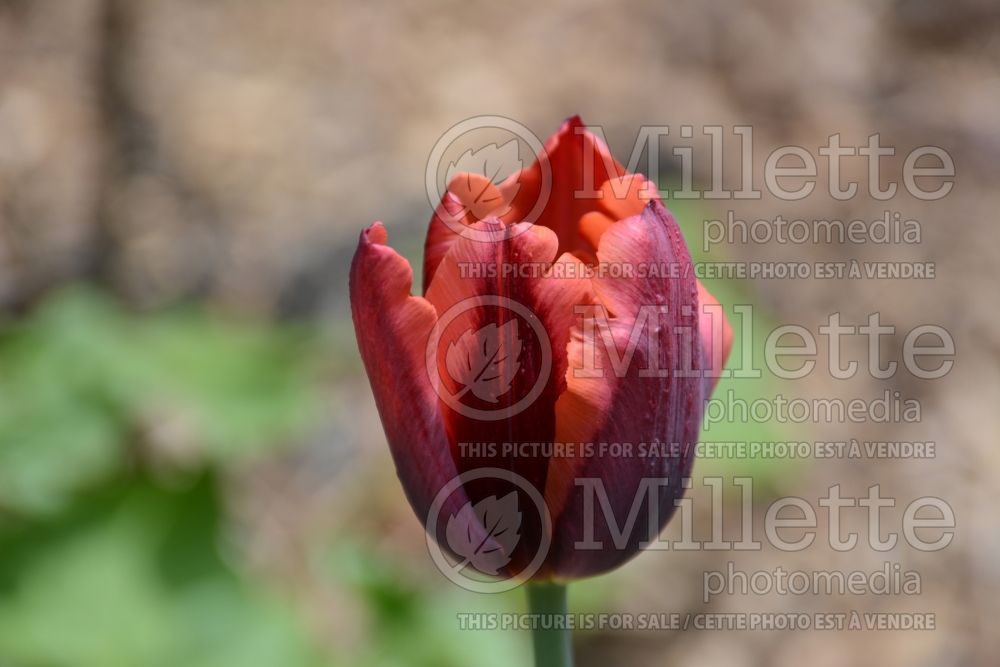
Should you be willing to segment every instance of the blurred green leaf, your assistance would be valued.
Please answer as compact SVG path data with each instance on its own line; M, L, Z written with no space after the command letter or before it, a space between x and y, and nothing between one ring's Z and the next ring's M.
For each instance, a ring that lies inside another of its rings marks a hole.
M408 567L391 561L364 543L342 541L331 550L328 562L330 575L353 589L357 599L353 605L365 612L373 637L369 651L355 658L351 664L384 667L465 667L473 664L482 667L504 667L531 663L528 632L514 630L462 629L459 614L490 613L512 613L519 610L523 591L519 589L500 595L485 595L468 592L441 578L419 582L407 578Z
M139 479L81 501L66 520L34 522L0 531L0 658L0 664L81 667L171 666L182 664L194 667L310 666L330 664L311 643L288 605L251 587L223 564L217 553L215 528L221 514L211 477L201 477L183 491L167 491Z
M137 330L137 343L149 365L147 400L191 418L204 445L211 456L224 459L271 445L294 433L316 415L318 406L314 380L316 361L305 333L287 329L255 327L213 319L197 312L180 312L144 322Z
M317 370L319 354L309 330L230 321L193 308L145 316L130 315L95 290L77 287L54 294L23 321L0 331L0 508L29 513L52 513L65 505L76 490L110 477L137 453L129 449L138 443L165 450L164 455L202 462L220 462L252 455L295 438L318 414Z

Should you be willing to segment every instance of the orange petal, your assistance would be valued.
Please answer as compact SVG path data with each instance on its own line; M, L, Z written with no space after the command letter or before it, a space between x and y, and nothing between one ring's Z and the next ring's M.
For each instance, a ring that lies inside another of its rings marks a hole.
M423 272L423 287L426 291L439 264L465 227L477 221L487 218L491 213L506 210L508 207L501 191L484 176L470 173L460 173L453 178L432 217L425 242Z
M595 249L598 247L601 236L611 227L615 220L602 212L592 211L582 215L579 224L580 235Z
M601 187L602 196L599 205L602 210L614 220L620 220L640 213L649 201L658 198L658 194L654 184L641 174L628 174L621 177L608 179Z
M504 198L497 186L493 184L491 180L482 175L473 173L459 173L451 181L448 186L448 191L454 194L476 220L485 219L505 205Z
M704 377L704 395L706 399L712 394L727 360L732 346L733 332L731 325L720 303L699 281L698 285L699 329L702 340L702 349L705 360Z

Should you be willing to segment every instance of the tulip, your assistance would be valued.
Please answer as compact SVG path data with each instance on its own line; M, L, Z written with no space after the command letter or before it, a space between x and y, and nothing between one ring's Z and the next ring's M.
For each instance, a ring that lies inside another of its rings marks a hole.
M649 542L668 520L690 472L704 406L728 354L733 334L716 299L695 279L691 259L677 223L660 201L655 185L640 174L630 174L574 116L548 140L535 163L498 183L476 174L455 175L432 218L425 243L422 297L411 294L413 274L408 262L387 245L387 230L378 221L363 232L349 273L352 310L360 350L399 477L410 504L444 552L485 574L532 580L529 596L541 609L563 610L558 582L602 573L621 565ZM629 514L649 479L661 480L629 523ZM537 650L565 656L565 637L554 645L543 637ZM607 521L591 516L603 506L586 497L596 489L605 495ZM600 447L602 443L632 445L631 453ZM476 477L476 472L487 469L509 473Z

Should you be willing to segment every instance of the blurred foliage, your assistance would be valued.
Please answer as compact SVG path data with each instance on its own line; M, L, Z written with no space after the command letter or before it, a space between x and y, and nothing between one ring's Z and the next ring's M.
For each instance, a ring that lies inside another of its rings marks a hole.
M30 315L0 331L0 664L20 666L211 665L325 665L288 604L238 575L220 559L218 546L224 514L218 496L217 471L303 433L318 413L317 350L307 331L229 321L193 308L144 316L130 314L96 291L78 286L52 295Z
M319 404L313 375L316 363L306 332L226 321L202 311L188 309L141 317L127 314L100 294L80 287L55 294L29 317L0 332L0 508L31 513L59 511L75 490L111 475L137 453L125 449L138 441L162 445L167 454L219 463L253 454L270 445L284 441L315 418Z
M216 543L220 512L211 476L205 475L184 491L168 491L139 478L115 484L74 504L74 509L56 520L34 522L0 531L0 663L19 665L128 666L185 665L226 666L323 665L318 649L311 647L289 606L240 579L220 560Z
M328 563L329 576L342 580L359 598L359 607L369 615L372 641L368 650L350 661L351 665L389 667L464 667L471 665L486 667L506 667L531 663L527 633L490 630L462 630L459 624L459 614L524 612L522 592L517 590L498 595L473 594L442 581L420 581L406 577L407 568L372 553L369 546L359 542L344 542L332 549Z

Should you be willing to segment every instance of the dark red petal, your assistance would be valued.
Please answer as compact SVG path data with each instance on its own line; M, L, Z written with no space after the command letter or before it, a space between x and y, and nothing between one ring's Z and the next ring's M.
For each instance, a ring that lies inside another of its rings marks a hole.
M438 407L438 398L430 384L425 366L425 352L428 338L436 320L436 310L426 299L411 296L412 271L407 261L386 245L387 235L382 223L376 222L362 233L351 267L350 290L352 313L359 347L398 474L410 504L421 521L425 523L435 495L458 474L450 451L444 422ZM440 516L439 522L457 512L466 501L461 491L451 496Z
M575 484L581 478L599 479L606 491L617 526L623 527L644 478L667 480L668 486L657 491L658 526L664 525L674 509L673 500L681 495L681 479L689 474L702 416L702 379L694 372L683 376L673 371L680 367L699 372L704 363L698 326L698 292L690 257L676 222L658 200L653 202L638 216L615 223L602 237L598 254L600 262L677 268L679 277L625 277L596 274L592 283L602 303L612 312L611 328L619 353L624 351L641 306L667 305L668 311L650 324L659 323L658 368L671 370L666 377L640 377L639 370L650 366L646 342L650 328L644 326L625 378L592 379L591 395L611 403L596 406L593 436L587 439L596 443L633 443L635 456L618 458L552 459L546 496L550 507L562 508L556 519L553 549L546 566L558 577L588 576L612 569L635 554L641 542L656 538L647 531L649 504L644 502L622 549L615 546L599 502L593 517L585 514L584 488ZM681 450L664 456L638 456L639 443L663 443ZM584 539L586 522L593 526L593 537L604 544L600 550L575 549L575 543ZM667 334L686 331L682 337ZM576 425L577 434L585 430Z
M457 238L437 270L425 297L437 310L439 321L445 324L437 349L437 370L441 388L449 398L440 404L459 472L488 467L519 474L541 494L544 490L548 461L542 449L513 456L502 451L506 443L552 443L555 430L554 402L565 386L566 346L574 315L573 304L581 300L590 282L582 273L554 272L553 265L576 261L566 257L555 263L557 240L554 233L546 228L524 224L507 227L498 221L482 221L469 226L477 238ZM516 370L508 381L498 380L495 404L467 390L470 383L456 376L448 361L460 364L480 353L475 347L481 340L469 334L489 328L502 329L514 319L518 347L504 346L498 356L516 363ZM541 539L541 526L536 515L527 509L531 499L523 496L524 520L516 565L524 565ZM493 478L466 487L473 502L492 495L501 496L512 490L507 480ZM494 447L494 451L470 451L469 446ZM486 417L470 412L469 408L487 413Z

